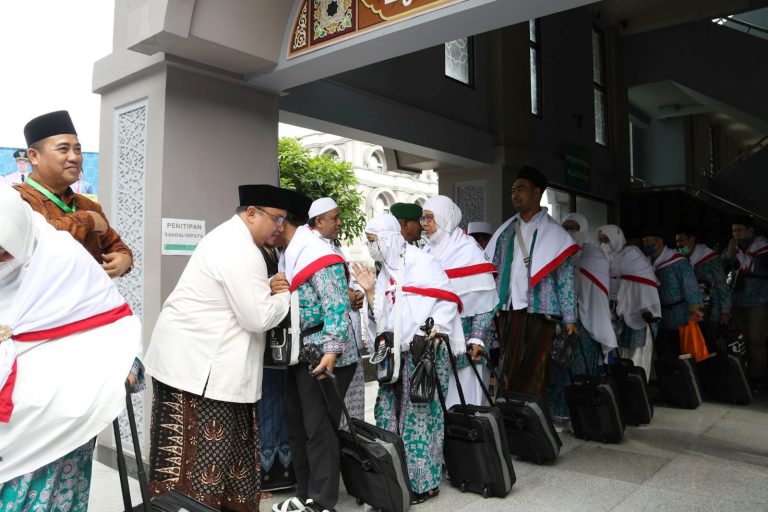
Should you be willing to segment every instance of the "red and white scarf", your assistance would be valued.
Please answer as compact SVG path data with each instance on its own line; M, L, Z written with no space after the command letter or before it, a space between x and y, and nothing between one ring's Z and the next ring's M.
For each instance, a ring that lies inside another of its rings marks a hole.
M690 256L690 262L693 267L706 262L718 257L717 253L705 245L703 244L696 244Z
M758 256L768 253L768 239L762 236L756 236L753 240L747 250L743 250L737 246L736 255L742 273L750 273L754 271L754 259Z
M567 232L547 212L547 207L542 207L543 212L540 218L536 233L535 243L530 254L531 261L530 268L530 287L534 287L569 257L577 253L580 249ZM493 257L498 240L501 234L505 232L512 222L521 217L517 214L500 226L494 234L485 249L486 254ZM527 244L531 245L532 240L526 240Z
M290 286L291 293L297 290L300 285L321 269L337 263L345 264L344 258L335 252L333 248L328 243L321 240L320 235L306 225L298 227L292 239L281 258L281 263Z
M656 271L666 268L672 265L678 263L683 262L687 259L680 254L680 253L665 246L660 255L653 261L653 266Z

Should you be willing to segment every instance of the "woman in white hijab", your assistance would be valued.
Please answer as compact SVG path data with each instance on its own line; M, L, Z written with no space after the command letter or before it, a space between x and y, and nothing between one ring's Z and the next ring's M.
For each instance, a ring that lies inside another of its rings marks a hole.
M646 319L657 319L661 317L661 308L658 290L658 281L651 263L638 247L627 245L623 231L617 225L603 225L597 231L600 247L610 262L610 280L609 293L613 315L613 322L621 356L632 359L635 365L643 367L650 377L653 348L653 340L658 328L656 323L649 324Z
M66 232L55 230L8 186L0 185L0 502L5 510L55 510L64 512L86 510L88 501L94 437L114 420L125 405L125 382L139 349L140 324L107 275L88 252Z
M410 482L415 495L415 504L437 495L442 477L444 425L442 408L436 396L428 403L412 403L410 396L410 377L416 369L410 353L411 341L427 318L433 318L435 330L448 335L453 351L463 351L465 345L459 317L460 299L454 292L447 276L433 257L406 242L402 236L398 221L391 214L382 214L370 221L365 229L370 257L383 265L377 279L369 268L356 264L353 270L367 297L363 316L368 318L368 339L373 340L381 332L393 332L396 350L400 350L401 374L396 384L380 384L375 409L376 422L378 426L401 435L404 442ZM446 349L441 345L436 354L436 371L443 393L447 392L449 366Z
M562 226L582 249L574 257L579 324L578 332L581 348L577 347L573 355L571 371L574 374L585 374L585 357L589 365L589 373L595 375L598 371L604 356L617 347L616 337L612 327L608 295L610 271L610 262L597 246L585 242L588 231L588 222L585 216L579 213L570 213L563 219ZM565 425L570 419L570 413L565 398L564 389L570 382L568 371L553 365L550 372L547 401L552 417L556 424ZM582 348L585 354L582 358Z
M459 370L459 378L467 403L482 405L484 398L480 384L473 370L469 367L470 361L480 366L479 372L487 386L490 372L483 363L482 352L490 348L495 335L493 321L499 300L494 277L496 269L480 246L459 227L462 217L461 209L447 196L438 195L428 199L423 206L422 227L429 243L423 249L438 260L448 276L455 291L462 301L461 321L466 344L466 349L456 356ZM447 400L448 407L460 401L452 374Z

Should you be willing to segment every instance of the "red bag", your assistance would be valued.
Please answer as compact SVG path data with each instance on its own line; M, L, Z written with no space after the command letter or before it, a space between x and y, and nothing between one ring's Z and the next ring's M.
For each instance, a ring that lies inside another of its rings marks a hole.
M698 323L697 316L693 314L686 325L679 327L680 349L680 354L691 354L697 362L707 358L709 354L704 337Z

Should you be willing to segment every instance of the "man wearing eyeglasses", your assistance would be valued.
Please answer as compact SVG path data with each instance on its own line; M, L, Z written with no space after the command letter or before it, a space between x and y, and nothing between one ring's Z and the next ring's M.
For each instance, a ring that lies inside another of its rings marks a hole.
M498 306L501 353L501 376L506 390L544 395L548 385L551 347L555 329L555 319L563 322L569 335L576 332L577 308L574 281L574 265L572 256L580 250L569 234L539 205L548 183L547 178L535 168L524 166L513 183L511 198L517 213L497 230L485 250L499 271L497 285L500 301Z
M256 404L261 394L265 332L274 327L286 316L290 305L287 287L269 280L266 264L259 248L274 243L282 231L287 213L288 195L285 190L268 185L247 185L239 187L240 205L233 216L206 235L195 250L177 284L165 303L155 326L145 361L147 373L154 377L150 458L150 489L153 496L175 489L189 495L218 510L242 511L259 509L258 439L256 424Z

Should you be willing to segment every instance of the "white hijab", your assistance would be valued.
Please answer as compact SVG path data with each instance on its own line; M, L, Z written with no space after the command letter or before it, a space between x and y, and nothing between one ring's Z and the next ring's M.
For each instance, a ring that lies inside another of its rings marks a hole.
M397 284L402 285L401 350L408 350L410 342L413 336L428 317L433 317L435 324L435 328L448 335L452 346L455 351L463 352L465 343L459 313L462 300L455 294L448 277L434 257L417 248L406 243L400 232L400 225L396 218L390 214L382 214L369 221L363 232L376 235L380 255L375 255L374 259L381 262L383 267L377 278L376 286L374 314L377 322L374 329L369 325L371 340L380 332L391 329L393 320L388 312L394 310L395 294Z
M20 200L19 193L6 184L0 184L0 205L4 206L0 211L0 246L14 257L8 262L0 262L0 295L7 294L6 287L19 279L20 269L30 261L37 239L37 229L33 218L34 214L28 204Z
M617 314L621 315L628 326L636 330L646 328L646 323L642 316L642 312L649 312L655 317L660 317L661 311L658 293L658 280L649 259L635 246L626 246L626 239L621 229L614 225L606 225L598 228L598 235L603 234L609 238L609 250L605 251L605 244L600 244L610 262L610 297L617 301Z
M89 440L110 424L124 406L124 382L139 348L141 331L138 319L130 314L126 304L107 275L88 252L66 232L54 230L41 216L32 212L16 191L2 185L0 189L0 244L14 256L15 269L5 275L0 288L0 322L14 337L0 342L0 381L13 374L0 388L3 419L0 423L0 483L34 470L60 457ZM12 372L6 374L2 367L10 367ZM74 367L87 371L73 371Z
M578 224L579 228L579 231L575 233L573 232L569 232L574 241L581 246L583 245L586 239L587 234L588 230L588 222L585 216L582 214L574 212L567 215L563 220L561 224L564 224L566 221L571 220Z
M376 243L383 258L381 262L389 274L394 278L400 265L400 256L406 244L406 242L401 233L401 229L398 221L392 214L380 214L369 221L364 230L365 234L371 234L376 235L377 239Z
M447 274L455 291L461 299L463 304L462 316L467 317L492 311L499 302L495 279L496 269L475 239L467 235L458 227L462 217L462 213L458 206L448 197L439 195L429 198L422 208L433 213L437 231L430 237L424 251L436 257Z

